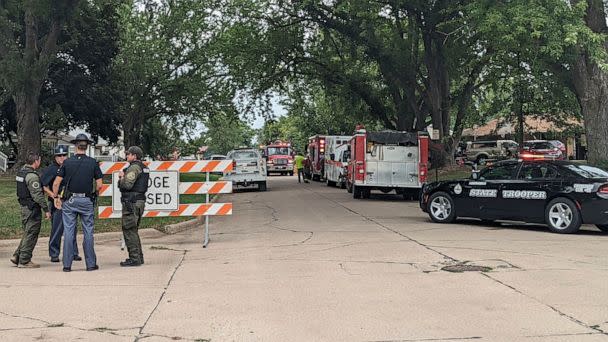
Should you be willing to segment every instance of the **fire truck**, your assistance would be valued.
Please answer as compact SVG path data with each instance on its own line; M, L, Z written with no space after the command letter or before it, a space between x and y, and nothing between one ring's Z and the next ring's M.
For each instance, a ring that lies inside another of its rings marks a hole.
M417 133L387 130L375 132L367 132L363 126L358 126L350 142L350 157L347 168L346 185L348 192L352 193L354 198L369 198L371 190L378 190L384 193L388 193L394 190L398 194L403 195L404 199L416 199L422 186L426 181L428 169L429 149L429 135L422 132Z
M276 173L283 175L288 174L294 176L293 151L291 147L291 143L278 140L268 145L263 149L267 165L267 174Z
M338 185L342 188L345 188L346 184L346 166L350 156L349 143L352 136L326 136L325 140L326 142L326 148L324 162L324 177L326 180L328 186L334 186Z

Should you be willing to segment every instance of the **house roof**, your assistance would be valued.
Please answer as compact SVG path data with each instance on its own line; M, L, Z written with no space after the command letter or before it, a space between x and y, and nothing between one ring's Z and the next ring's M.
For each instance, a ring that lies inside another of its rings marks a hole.
M487 124L480 126L475 126L471 128L464 129L462 135L465 136L481 136L496 135L503 136L509 134L515 134L517 126L517 123L506 120L502 118L498 118L489 121ZM554 122L542 118L532 117L525 117L524 129L528 133L562 132L571 125L583 126L579 120L571 119L566 120L566 124L559 125Z

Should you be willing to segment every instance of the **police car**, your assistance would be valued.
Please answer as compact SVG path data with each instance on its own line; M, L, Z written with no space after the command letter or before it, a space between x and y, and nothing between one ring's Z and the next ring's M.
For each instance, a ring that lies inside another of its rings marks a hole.
M477 218L487 221L503 220L533 223L546 223L551 231L558 233L573 233L579 230L581 224L595 224L601 231L608 232L608 173L598 168L569 161L536 161L510 160L496 163L478 172L474 171L470 179L433 182L423 186L420 204L423 211L428 213L433 221L439 223L450 223L461 217Z

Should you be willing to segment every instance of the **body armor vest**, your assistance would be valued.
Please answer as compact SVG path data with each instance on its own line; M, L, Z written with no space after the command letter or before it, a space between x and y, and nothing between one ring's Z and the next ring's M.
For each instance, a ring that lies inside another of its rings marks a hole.
M126 199L129 198L129 201L138 200L145 200L145 194L148 190L149 174L149 168L144 165L141 161L138 160L131 163L136 164L140 166L142 170L142 172L137 178L133 186L130 190L121 190L122 196L127 195ZM123 171L125 172L129 169L127 168Z
M26 176L31 173L37 173L31 169L20 169L16 175L17 187L17 193L18 201L20 205L27 206L32 208L35 203L33 199L27 186L26 180Z

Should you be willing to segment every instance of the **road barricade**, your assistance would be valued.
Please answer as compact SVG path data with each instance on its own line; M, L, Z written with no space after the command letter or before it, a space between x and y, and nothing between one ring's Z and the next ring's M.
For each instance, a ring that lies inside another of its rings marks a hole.
M144 162L150 170L150 178L148 191L146 195L146 209L142 217L205 216L205 234L203 247L207 247L209 240L209 216L217 216L232 215L232 203L210 203L209 198L210 194L232 193L232 182L220 181L209 181L210 172L218 172L225 173L233 170L232 160L210 160L208 161L160 161ZM104 175L112 175L112 184L103 184L99 193L100 197L112 197L112 206L99 206L98 211L100 219L122 218L120 192L117 185L119 172L128 166L129 162L101 162L100 167ZM179 173L206 173L206 182L179 182ZM206 203L180 203L179 194L186 195L205 194Z

